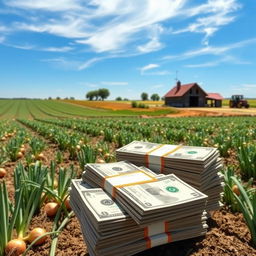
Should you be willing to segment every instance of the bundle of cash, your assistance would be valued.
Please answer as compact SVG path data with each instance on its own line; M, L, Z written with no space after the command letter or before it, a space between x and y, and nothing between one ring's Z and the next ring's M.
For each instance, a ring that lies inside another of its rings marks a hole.
M223 188L223 177L219 172L222 167L222 161L219 155L218 149L209 147L201 147L177 145L171 145L137 141L134 141L129 144L115 151L116 153L118 161L127 160L136 165L143 165L149 168L154 172L168 175L172 173L176 175L184 181L209 196L208 202L206 207L207 211L215 210L219 209L221 205L220 201Z
M206 204L207 196L183 181L173 174L163 175L153 175L148 171L126 161L121 161L121 162L101 164L87 164L85 168L85 172L82 177L84 182L88 183L91 187L101 187L113 198L114 198L136 223L142 226L146 226L153 222L169 220L175 221L177 219L184 218L192 214L194 215L203 213Z
M91 256L110 256L115 255L117 256L132 255L156 246L172 242L204 235L207 229L206 220L206 212L202 212L194 211L195 206L188 210L184 208L185 215L181 216L176 216L173 222L171 218L161 221L153 218L151 223L146 226L138 225L126 212L123 207L101 188L92 188L90 184L86 183L81 180L77 179L72 181L70 196L70 203L80 223L85 242L86 242L88 251ZM185 204L182 194L183 184L179 185L179 178L171 185L180 191L175 192L177 197L176 204ZM127 164L116 165L112 166L121 168ZM156 192L153 196L157 197ZM175 178L174 174L172 177Z

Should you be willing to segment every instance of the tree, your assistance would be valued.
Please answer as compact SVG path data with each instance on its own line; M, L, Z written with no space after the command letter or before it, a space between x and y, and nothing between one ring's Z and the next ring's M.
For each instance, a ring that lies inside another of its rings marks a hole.
M124 98L123 101L129 101L129 99L128 98Z
M99 91L100 90L95 90L94 89L93 94L96 100L98 100L99 96L100 98Z
M148 94L144 92L141 94L141 99L144 101L148 100Z
M93 91L89 91L88 93L87 91L86 98L91 101L92 101L94 97L94 95Z
M70 100L75 100L75 97L70 97Z
M98 95L101 97L102 101L107 98L110 94L109 90L105 88L102 88L98 90Z
M58 96L55 98L58 100L62 99Z
M160 96L159 95L155 93L156 94L152 94L151 96L151 100L155 101L159 101L160 100Z
M116 101L122 101L122 98L120 96L116 98Z

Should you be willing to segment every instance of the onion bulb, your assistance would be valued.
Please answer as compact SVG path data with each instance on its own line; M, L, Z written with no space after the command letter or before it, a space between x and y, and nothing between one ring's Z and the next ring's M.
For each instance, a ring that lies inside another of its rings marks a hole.
M20 152L24 154L25 153L25 149L26 148L22 147L20 148Z
M81 147L80 145L77 145L76 148L78 151L82 148Z
M102 159L100 159L96 161L98 162L96 163L104 163L106 162Z
M105 159L110 157L110 154L108 153L107 152L104 156Z
M237 185L233 185L232 190L238 197L240 195L240 191Z
M6 244L5 251L6 255L13 256L17 256L23 254L26 250L26 244L23 240L19 239L15 239L10 241Z
M23 153L19 151L17 154L17 158L22 158L23 157Z
M27 241L28 239L29 243L32 243L34 240L43 235L46 233L46 230L42 228L34 228L29 234L27 238ZM41 238L34 244L36 245L40 245L42 244L46 241L47 237L48 236L45 236Z
M44 154L43 153L39 153L41 154L38 154L36 158L38 159L36 160L44 160L45 158Z
M46 204L44 208L44 210L46 213L48 217L52 217L55 216L59 208L59 204L54 202L50 202Z
M64 202L67 209L67 210L71 210L70 201L70 197L68 196L65 201L66 202Z
M6 174L7 173L5 169L4 168L0 168L0 178L3 178Z
M54 189L56 189L58 186L58 181L55 177L53 184Z

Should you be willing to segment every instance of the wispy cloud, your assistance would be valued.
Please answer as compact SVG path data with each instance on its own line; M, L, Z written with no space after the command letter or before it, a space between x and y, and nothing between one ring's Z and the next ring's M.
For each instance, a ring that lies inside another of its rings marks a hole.
M88 46L94 51L99 53L104 52L122 52L127 51L127 44L132 42L133 48L128 51L147 53L158 50L162 48L164 44L159 40L163 29L160 23L172 18L176 16L177 11L181 9L186 1L184 0L162 0L160 3L153 0L145 0L143 3L143 8L141 8L141 2L136 0L127 1L125 0L109 0L101 1L95 0L87 2L80 0L62 0L58 1L44 0L32 1L34 0L6 0L5 4L9 6L22 9L26 12L30 11L37 11L41 14L36 22L27 22L25 21L13 23L14 29L43 33L47 33L68 38L73 38L77 44L83 44ZM53 12L57 14L53 17L46 15L43 11ZM30 12L30 16L35 13ZM133 44L136 40L138 44Z
M92 66L92 65L105 59L105 57L97 57L90 59L82 63L81 62L77 68L77 70L83 70L88 68Z
M7 43L3 41L0 40L0 43L2 43L6 46L15 48L25 50L45 51L48 52L68 52L73 50L75 48L67 46L61 47L41 47L29 44L19 44L21 45L15 44Z
M0 43L3 43L5 41L5 37L4 36L0 36Z
M190 64L184 65L184 67L191 68L199 68L214 67L224 63L228 63L234 65L234 64L245 65L251 64L251 62L245 61L240 60L232 56L226 56L220 59L208 62L201 63L195 64Z
M12 33L24 31L35 33L46 34L69 39L76 50L79 46L83 53L90 51L96 54L89 59L78 64L77 70L82 70L90 67L96 63L103 60L114 57L134 56L158 51L166 47L167 44L166 35L173 35L183 33L203 33L203 43L208 47L192 52L187 52L180 58L186 58L202 54L217 54L226 51L226 49L208 46L209 36L211 36L222 27L232 22L236 19L236 11L241 7L238 3L238 0L205 0L191 4L191 1L185 0L145 0L141 1L135 0L92 0L88 1L78 0L60 0L56 1L48 0L4 0L3 2L8 10L19 11L19 19L8 24L1 24L0 28L11 28ZM73 50L73 48L68 46L59 47L51 46L40 46L36 50L55 52L60 52L65 53ZM180 29L177 17L183 21L182 24L190 22ZM175 20L174 27L171 28L167 21ZM14 44L9 44L21 49L28 49L28 48ZM167 74L167 71L159 71L157 75L162 75ZM178 56L170 56L166 59L178 58ZM27 45L31 45L30 39L29 37Z
M128 82L114 81L102 81L101 83L102 85L113 86L123 86L128 85Z
M58 58L42 59L41 62L46 62L50 64L56 68L58 68L68 70L77 70L80 65L81 65L81 61L70 60L64 57L60 57Z
M138 69L141 71L139 72L144 73L146 71L154 69L159 67L159 64L149 64L144 66Z
M205 55L220 55L225 53L234 49L241 48L250 44L252 44L256 43L256 38L252 38L252 39L245 40L227 45L223 46L209 46L203 47L198 49L185 52L178 55L171 55L165 56L161 59L164 60L170 60L181 59L179 60L187 59L198 56Z
M160 65L159 64L155 64L151 63L152 64L149 64L139 68L138 70L139 70L141 75L151 75L160 76L169 75L172 73L167 70L154 70L160 67Z
M38 48L38 50L40 50L52 52L68 52L74 49L75 48L66 46L64 47L52 47L40 48L42 49Z
M48 0L35 0L37 1L31 0L4 0L5 4L9 6L16 7L24 9L43 10L52 11L52 12L57 11L65 11L76 10L81 8L80 1L76 0L60 0L56 1Z
M179 29L172 31L173 34L186 33L184 32L198 33L202 33L205 35L201 42L205 45L208 45L210 37L223 26L224 26L234 21L236 17L234 13L242 6L235 0L208 0L207 2L188 9L183 10L183 15L190 17L197 16L201 14L206 14L202 17L197 17L195 21L191 22L187 27Z
M251 97L256 97L256 84L252 84L248 83L249 84L242 84L238 86L234 86L230 89L236 93L246 94Z
M8 28L6 26L0 25L0 32L4 32L8 31Z

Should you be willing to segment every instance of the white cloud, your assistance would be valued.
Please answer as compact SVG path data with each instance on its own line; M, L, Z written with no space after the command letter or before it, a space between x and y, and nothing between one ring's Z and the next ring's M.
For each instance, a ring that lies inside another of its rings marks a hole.
M6 26L0 25L0 32L4 32L8 31L8 28Z
M93 51L98 55L84 62L72 61L78 65L77 69L82 70L87 68L100 61L110 58L133 56L158 51L166 46L163 35L185 33L185 32L198 33L202 33L204 36L202 40L207 47L198 50L185 53L183 57L171 56L170 59L183 58L206 54L220 54L228 50L221 48L208 46L209 37L213 35L223 26L232 22L236 19L235 13L240 7L237 0L215 0L193 1L197 4L192 3L187 0L112 0L91 0L87 1L79 0L4 0L7 10L19 11L19 20L3 26L11 29L12 33L26 31L43 34L48 34L64 38L68 38L75 48L81 47L83 52ZM57 48L53 46L51 47L42 46L36 50L59 52L68 52L74 49L67 46ZM186 21L188 18L190 23L183 28L179 28L179 20ZM168 74L168 71L160 71L156 72L151 72L152 75L163 75ZM169 28L166 21L174 20L175 28ZM63 59L59 62L64 63Z
M161 49L162 47L163 49L163 44L157 39L159 38L153 38L153 39L149 41L149 42L144 45L141 45L136 48L140 51L138 52L147 53L157 51Z
M251 63L247 61L243 61L236 58L232 56L226 56L220 59L208 62L196 64L190 64L184 65L184 67L191 68L198 68L213 67L217 66L223 63L228 63L233 65L235 64L244 65L251 64Z
M94 64L106 58L102 57L103 58L97 57L96 57L91 59L90 59L82 63L80 63L79 67L78 65L78 70L82 70L86 69L90 67Z
M256 88L256 84L243 84L242 86L245 88Z
M251 44L256 43L256 38L252 38L252 39L245 40L231 44L223 46L215 46L217 47L212 46L208 46L194 50L188 51L183 53L179 55L173 55L165 56L161 59L164 60L186 59L190 58L203 55L220 55L225 53L231 50L244 47L245 46Z
M234 12L238 10L242 6L235 0L208 0L207 2L197 6L183 10L182 15L189 17L197 16L202 14L206 14L202 17L199 17L194 21L190 23L186 28L178 29L171 32L174 34L189 32L196 33L201 33L205 34L205 35L202 41L203 45L208 45L209 41L209 38L223 26L228 24L234 21L236 17L235 18Z
M256 84L242 84L240 85L231 87L231 90L236 94L246 94L248 98L249 97L256 97Z
M128 82L113 81L102 81L101 83L102 85L115 86L123 86L128 85Z
M77 70L81 63L80 61L70 60L63 57L58 57L60 58L43 59L42 58L41 62L45 62L49 63L55 67L58 68L68 70Z
M154 69L159 67L159 64L149 64L140 68L139 69L141 73L143 73L148 70Z
M151 75L160 76L169 75L172 73L166 70L163 70L151 71L152 69L156 69L160 67L160 65L159 64L155 64L151 63L152 64L149 64L139 68L141 76L142 75Z
M1 40L0 39L0 43L3 43L6 46L15 48L25 50L34 50L39 51L56 52L66 52L70 51L74 49L75 48L67 46L61 47L41 47L33 45L27 44L20 45L16 44L5 43L4 42L4 40L1 42Z
M69 47L65 46L67 47L52 47L42 48L41 50L45 51L54 52L67 52L72 50L75 48Z
M5 4L9 6L25 9L32 9L37 10L35 9L41 10L45 10L54 12L55 11L67 11L80 9L81 7L78 0L56 0L58 1L47 0L4 0Z
M0 43L3 43L5 41L5 37L4 36L0 36Z
M158 50L162 48L163 44L160 40L160 36L163 30L160 23L176 16L178 11L182 8L186 1L184 0L175 0L171 1L167 0L158 1L152 0L143 0L145 1L132 0L128 1L124 0L106 0L104 1L94 0L87 2L82 1L60 0L62 1L40 0L36 1L30 0L13 0L4 2L12 7L21 8L28 10L47 11L58 12L55 17L48 17L43 15L39 21L30 23L26 22L16 22L14 25L16 29L31 31L41 33L47 33L59 36L76 39L75 43L88 45L96 52L118 52L127 51L126 45L130 42L138 41L140 46L134 44L133 51L146 53Z

